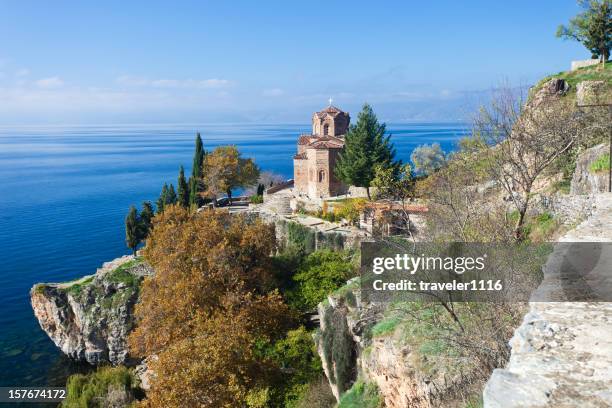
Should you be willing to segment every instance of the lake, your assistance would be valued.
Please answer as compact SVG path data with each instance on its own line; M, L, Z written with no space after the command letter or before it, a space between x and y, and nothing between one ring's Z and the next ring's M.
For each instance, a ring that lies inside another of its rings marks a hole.
M245 157L253 157L262 169L292 177L293 167L292 160L298 135L310 131L310 125L229 125L38 127L0 128L0 248L2 255L0 268L0 386L26 386L63 385L67 374L83 368L65 358L40 328L32 312L29 301L29 290L37 282L67 281L91 273L104 262L130 252L124 245L124 218L129 206L147 200L155 201L164 182L176 184L179 165L185 165L186 174L190 174L195 132L200 130L206 149L225 144L236 144ZM438 142L446 152L452 150L457 139L467 134L468 128L461 124L428 123L424 124L388 124L399 158L408 162L411 151L420 144Z

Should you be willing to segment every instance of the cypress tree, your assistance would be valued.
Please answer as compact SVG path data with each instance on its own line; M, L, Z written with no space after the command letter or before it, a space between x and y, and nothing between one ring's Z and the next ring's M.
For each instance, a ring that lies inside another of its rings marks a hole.
M173 184L170 184L169 189L168 187L166 198L165 205L169 205L176 204L177 202L177 195L174 188Z
M178 179L177 185L178 189L178 203L182 206L186 208L190 206L190 190L188 185L184 174L184 170L183 166L180 166L179 174Z
M188 182L189 190L189 206L198 208L201 204L202 200L198 193L199 191L199 185L198 180L193 177L190 177Z
M264 184L259 183L257 187L257 192L255 193L259 196L263 196L265 188Z
M343 152L340 154L334 170L337 177L346 184L367 188L368 199L370 196L369 186L375 175L375 166L379 165L385 168L393 168L396 172L401 163L394 162L395 150L390 140L390 136L385 136L386 124L380 124L371 106L365 103L360 114L359 112L357 123L350 127L345 137L345 146Z
M144 201L142 205L142 209L140 214L141 234L141 239L143 240L147 237L149 232L151 228L151 224L154 213L152 204L148 201Z
M204 151L202 139L199 132L196 135L195 148L192 167L192 177L196 179L202 178L202 166L204 158L205 153Z
M140 223L137 210L133 205L130 208L125 220L126 244L132 250L134 255L136 254L136 249L141 240L141 232Z
M163 212L165 204L166 204L167 200L168 192L168 188L167 183L164 183L159 197L156 203L157 208L157 212L158 214Z

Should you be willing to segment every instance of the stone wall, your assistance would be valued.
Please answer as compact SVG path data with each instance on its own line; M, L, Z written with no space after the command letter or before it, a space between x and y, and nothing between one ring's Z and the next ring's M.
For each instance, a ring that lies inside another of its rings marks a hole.
M587 60L580 60L572 61L571 64L571 71L577 70L577 69L581 68L598 64L601 61L598 59L589 59Z

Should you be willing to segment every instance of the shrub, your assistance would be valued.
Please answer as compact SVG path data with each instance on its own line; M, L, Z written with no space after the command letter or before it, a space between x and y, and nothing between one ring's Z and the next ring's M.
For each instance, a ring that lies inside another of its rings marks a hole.
M366 198L352 198L350 199L342 200L337 202L338 204L334 206L334 212L335 216L339 219L345 219L353 224L358 223L360 214L363 210L367 202Z
M137 386L137 382L132 372L123 366L117 367L101 367L96 371L87 375L81 374L77 374L69 377L67 384L67 396L60 406L68 408L105 408L111 406L126 406L135 400L135 395L139 390Z
M609 163L610 157L609 153L606 153L598 158L597 160L592 163L591 164L589 170L594 173L606 171L609 171L610 169Z
M253 204L259 204L263 203L263 195L252 195L250 198L250 202Z
M359 380L342 396L337 408L379 408L382 404L382 399L376 385L368 383Z
M298 308L307 310L316 308L317 304L324 300L326 296L344 285L346 281L353 275L353 266L346 252L335 252L328 250L319 250L308 255L301 264L294 278L296 285L296 289L294 300Z
M399 324L401 323L402 319L398 316L391 316L393 317L388 317L382 320L372 327L372 331L371 332L373 337L383 336L392 333Z

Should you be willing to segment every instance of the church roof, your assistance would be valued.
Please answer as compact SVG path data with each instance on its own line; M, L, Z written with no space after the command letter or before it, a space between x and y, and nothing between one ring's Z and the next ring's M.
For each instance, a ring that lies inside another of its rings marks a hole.
M313 138L316 136L304 134L300 136L298 140L298 145L306 145L310 143Z
M313 141L307 146L317 149L336 148L341 149L345 144L340 139L327 137L320 137Z
M317 116L321 118L327 115L336 116L339 114L347 114L340 109L332 105L329 105L329 106L320 111L315 113Z

